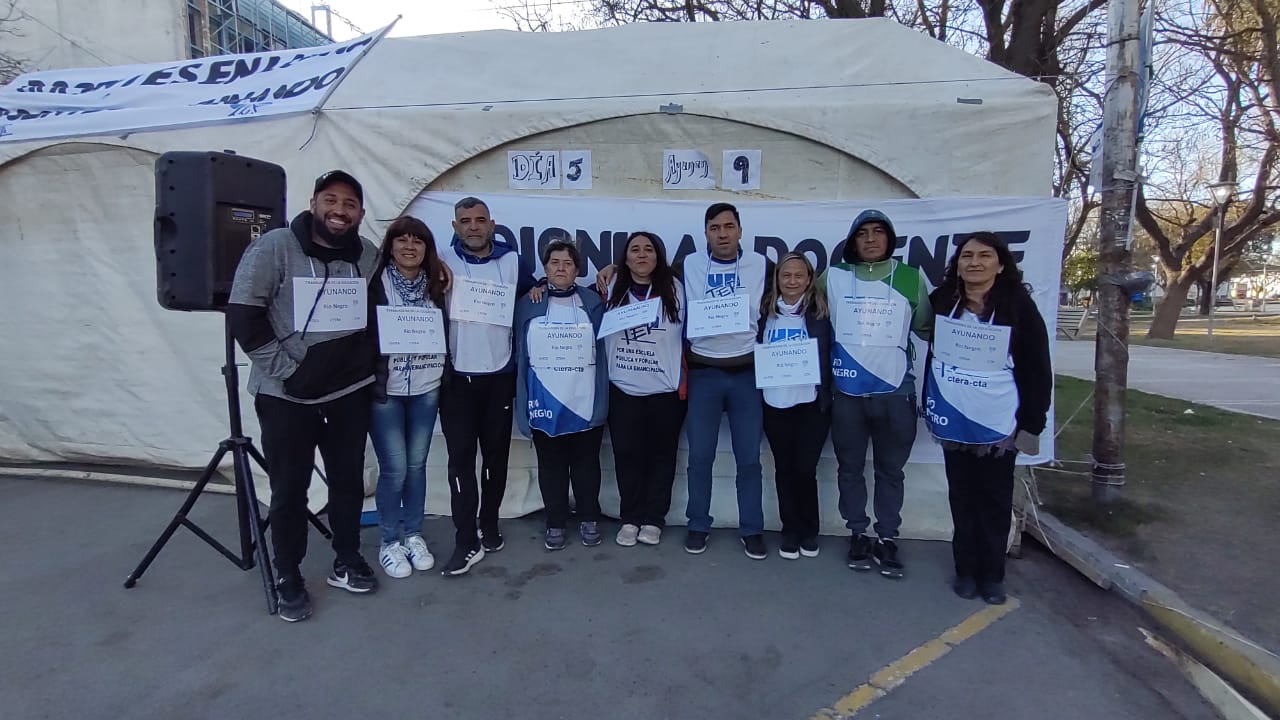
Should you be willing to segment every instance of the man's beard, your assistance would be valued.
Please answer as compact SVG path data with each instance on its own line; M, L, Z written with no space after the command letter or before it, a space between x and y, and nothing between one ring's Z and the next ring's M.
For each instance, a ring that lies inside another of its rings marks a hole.
M313 216L312 229L314 234L326 243L336 248L346 247L358 241L359 224L353 224L344 232L336 235L330 231L322 218Z
M464 240L463 243L467 250L473 253L481 253L493 249L494 237L491 235L481 242L479 247L472 247L469 240Z

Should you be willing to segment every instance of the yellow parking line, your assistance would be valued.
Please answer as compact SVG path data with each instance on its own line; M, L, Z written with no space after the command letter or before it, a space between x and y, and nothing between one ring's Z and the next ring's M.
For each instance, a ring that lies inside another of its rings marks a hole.
M989 606L975 613L935 638L914 649L902 657L873 674L866 683L814 714L810 720L847 720L906 681L910 676L944 656L962 642L974 636L1020 606L1020 602L1011 596L1006 604L998 606Z

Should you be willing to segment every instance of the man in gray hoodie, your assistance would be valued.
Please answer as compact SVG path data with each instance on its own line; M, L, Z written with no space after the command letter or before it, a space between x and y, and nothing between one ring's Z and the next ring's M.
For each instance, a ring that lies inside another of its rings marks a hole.
M270 231L251 243L239 262L226 312L235 338L252 362L247 390L254 394L271 488L270 517L279 598L278 617L292 623L308 618L312 606L299 568L307 549L307 496L317 447L323 457L328 483L328 515L336 557L328 584L357 594L376 590L377 578L360 553L360 517L363 500L364 451L370 422L370 385L373 381L376 350L366 333L368 318L366 281L377 259L377 249L357 233L364 214L362 186L354 177L340 170L318 177L309 209L296 216L288 227Z

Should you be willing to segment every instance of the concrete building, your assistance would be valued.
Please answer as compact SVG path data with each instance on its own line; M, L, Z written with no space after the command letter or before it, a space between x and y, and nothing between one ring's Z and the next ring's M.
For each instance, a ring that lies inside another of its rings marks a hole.
M297 14L274 0L111 0L13 0L15 11L9 25L15 34L5 37L3 52L24 61L25 71L161 62L212 55L322 45L332 40ZM0 11L7 7L11 0L0 0Z

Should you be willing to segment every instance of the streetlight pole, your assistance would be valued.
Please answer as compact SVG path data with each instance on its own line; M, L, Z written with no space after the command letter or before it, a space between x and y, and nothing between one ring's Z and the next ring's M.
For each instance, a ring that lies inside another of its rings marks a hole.
M1208 338L1212 343L1213 335L1214 319L1216 310L1221 246L1221 241L1225 219L1226 206L1230 201L1235 189L1235 183L1231 181L1220 181L1210 185L1209 190L1217 206L1218 214L1214 243L1211 286L1210 291L1207 333Z

